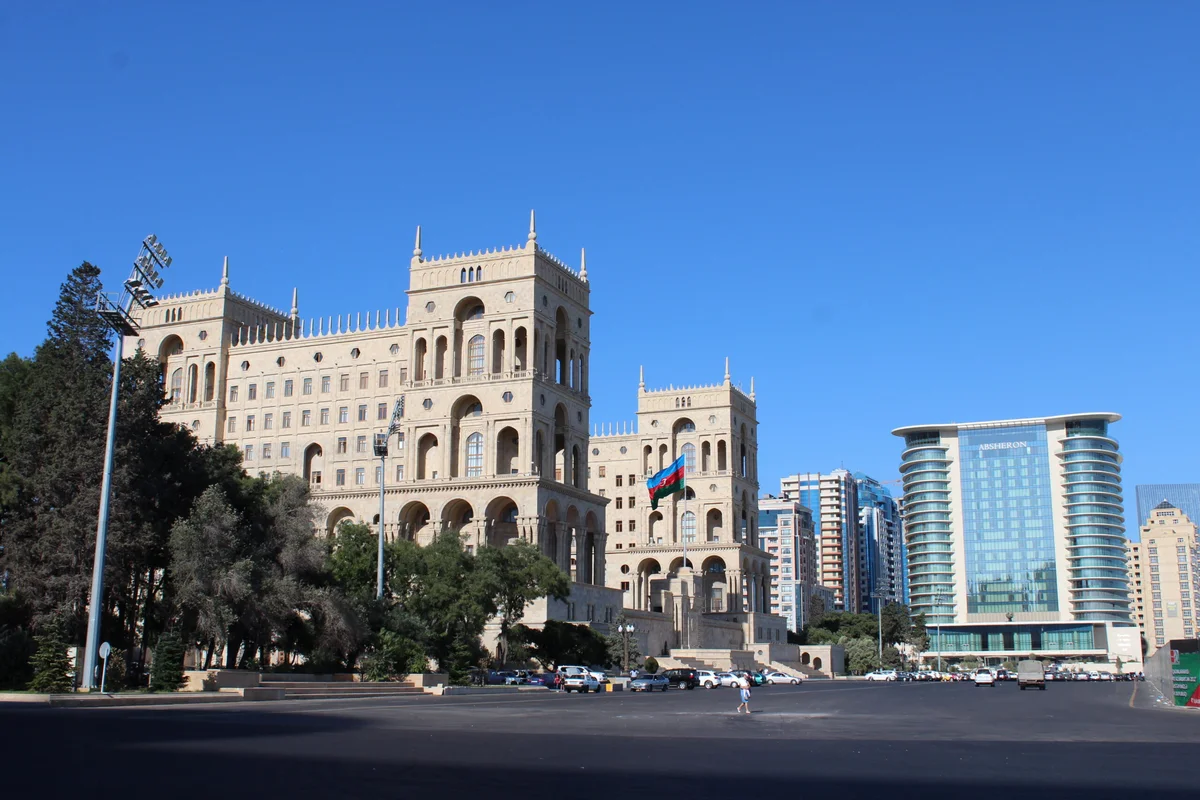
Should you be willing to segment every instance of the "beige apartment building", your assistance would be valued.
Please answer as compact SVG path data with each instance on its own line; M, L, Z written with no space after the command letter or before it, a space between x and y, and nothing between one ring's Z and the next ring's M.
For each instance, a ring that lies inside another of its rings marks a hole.
M1136 619L1143 638L1148 645L1147 658L1172 639L1195 638L1200 627L1200 615L1193 603L1193 591L1200 574L1200 544L1197 527L1182 511L1165 500L1154 508L1140 531L1140 541L1129 543L1132 592Z

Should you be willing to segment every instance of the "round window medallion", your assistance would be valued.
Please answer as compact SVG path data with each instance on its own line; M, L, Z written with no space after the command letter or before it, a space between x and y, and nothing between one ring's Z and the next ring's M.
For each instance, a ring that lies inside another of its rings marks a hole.
M250 365L249 361L243 361L241 364L241 368L244 372L245 371L249 369Z
M206 331L203 330L198 333L198 337L201 341L206 340L208 335Z
M143 337L142 339L138 339L137 343L137 347L142 350L145 346L145 340Z
M660 425L659 424L658 420L652 420L651 422L651 426L655 428L656 428Z
M283 367L286 362L284 357L281 356L276 360L277 366Z
M320 352L316 352L313 357L314 361L318 362L322 361L323 357L322 353Z
M425 308L426 311L432 313L435 309L435 304L432 300L426 303Z
M510 403L513 399L513 395L511 391L507 391L503 393L502 398L505 403Z
M392 355L398 354L400 348L398 344L392 344L389 350Z
M628 452L628 448L625 446L621 446L620 448L620 452L621 454L625 454Z
M709 419L709 423L711 424L715 424L717 423L717 419L716 415L710 415Z
M621 569L622 574L627 574L631 571L629 565L623 565L622 564Z
M597 456L601 453L600 452L598 448L593 448L591 452L593 456Z
M422 403L424 409L428 410L432 408L433 402L431 399L427 398Z
M352 358L357 359L361 354L360 349L356 347L352 349L350 354Z
M715 484L711 484L710 487L710 491L715 492L717 491L717 485Z
M504 299L506 303L511 303L515 302L515 292L510 291L505 294Z
M198 430L200 426L200 420L193 420L191 426L193 430Z

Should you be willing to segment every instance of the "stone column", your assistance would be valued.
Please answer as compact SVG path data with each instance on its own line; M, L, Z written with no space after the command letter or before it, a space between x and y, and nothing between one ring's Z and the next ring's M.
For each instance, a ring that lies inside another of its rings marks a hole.
M605 564L606 534L602 533L594 533L595 549L592 582L596 585L605 586Z
M451 435L452 429L452 425L444 425L441 431L441 440L443 445L441 449L441 467L439 471L439 478L444 479L451 477L450 464L451 466L451 454L454 447L454 443Z
M571 545L570 551L574 556L575 560L575 564L571 571L572 579L579 583L585 582L584 577L584 562L583 553L584 545L583 534L577 525L570 529L569 541Z

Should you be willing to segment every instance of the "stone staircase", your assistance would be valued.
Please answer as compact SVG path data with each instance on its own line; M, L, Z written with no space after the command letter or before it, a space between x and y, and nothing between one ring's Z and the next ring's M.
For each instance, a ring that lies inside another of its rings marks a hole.
M270 675L262 675L260 687L266 689L283 690L283 700L308 699L372 698L417 695L424 695L423 690L409 682L307 681L288 680L286 675L274 680Z

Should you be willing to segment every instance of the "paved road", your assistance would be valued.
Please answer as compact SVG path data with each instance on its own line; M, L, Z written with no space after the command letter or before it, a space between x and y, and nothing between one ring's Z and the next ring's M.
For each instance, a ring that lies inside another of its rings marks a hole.
M6 796L121 796L155 794L227 798L253 797L438 798L735 798L767 792L797 798L816 792L832 800L867 797L973 800L992 795L1025 800L1122 797L1138 792L1167 800L1197 796L1193 765L1200 739L1200 715L1142 707L1148 684L1138 686L1143 697L1131 707L1132 684L1051 684L1045 692L1021 692L1013 685L823 683L802 686L755 689L752 715L735 715L736 697L732 690L578 696L549 694L297 702L152 709L51 709L33 706L0 706L2 781Z

